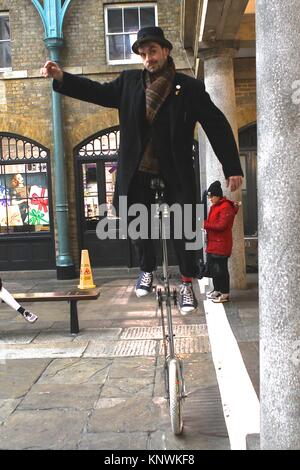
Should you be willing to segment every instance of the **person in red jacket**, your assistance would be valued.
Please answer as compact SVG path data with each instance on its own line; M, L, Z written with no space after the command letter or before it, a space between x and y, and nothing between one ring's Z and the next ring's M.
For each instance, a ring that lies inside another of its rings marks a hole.
M207 220L205 220L203 226L207 233L207 246L206 248L208 265L212 272L213 285L214 289L206 295L216 303L221 303L229 301L230 281L228 266L228 260L231 254L233 242L232 237L232 228L236 213L237 215L239 203L229 200L225 197L223 197L223 193L220 181L214 181L207 190L207 195L212 205L209 212Z

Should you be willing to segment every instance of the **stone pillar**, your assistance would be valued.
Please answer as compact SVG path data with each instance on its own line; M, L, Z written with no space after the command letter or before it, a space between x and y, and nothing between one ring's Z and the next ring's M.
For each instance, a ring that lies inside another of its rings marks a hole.
M236 116L236 105L234 75L233 62L233 57L236 52L236 48L226 48L218 47L201 50L200 55L204 62L204 77L206 88L216 106L222 111L228 120L234 133L237 143L238 141L238 132ZM246 287L245 251L244 244L243 211L241 207L235 219L233 230L233 249L229 264L229 269L232 288L242 289ZM241 189L232 193L226 187L225 178L220 164L213 151L207 139L206 146L206 178L208 187L214 180L220 180L225 196L233 200L242 201L242 196Z
M300 271L300 86L300 51L299 47L300 27L299 0L269 2L268 0L256 0L257 28L258 150L258 211L260 327L261 439L261 449L272 449L281 450L300 449L300 305L299 301Z

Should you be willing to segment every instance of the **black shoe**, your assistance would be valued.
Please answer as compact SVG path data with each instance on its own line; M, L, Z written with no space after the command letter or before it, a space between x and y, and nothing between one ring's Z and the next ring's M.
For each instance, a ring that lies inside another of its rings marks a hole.
M180 287L179 298L179 308L182 315L185 315L192 312L197 308L198 304L193 291L192 283L188 282L183 282Z
M153 278L153 274L150 272L143 272L143 270L140 274L138 279L136 283L135 292L137 297L141 297L145 296L151 292L152 288Z

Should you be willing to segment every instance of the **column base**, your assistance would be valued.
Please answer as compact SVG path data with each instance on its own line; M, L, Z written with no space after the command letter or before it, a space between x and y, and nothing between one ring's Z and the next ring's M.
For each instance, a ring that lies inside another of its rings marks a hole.
M63 280L74 279L78 277L76 273L75 266L76 265L70 265L68 266L56 266L57 272L57 279L59 280Z

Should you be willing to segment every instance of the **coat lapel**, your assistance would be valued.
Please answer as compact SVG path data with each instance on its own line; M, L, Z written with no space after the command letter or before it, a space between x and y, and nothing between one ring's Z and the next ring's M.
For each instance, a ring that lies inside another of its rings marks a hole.
M170 110L170 125L172 141L173 141L177 127L176 125L179 117L179 113L182 109L183 103L183 97L184 93L183 86L181 82L180 77L179 78L177 74L175 76L173 88L171 92L172 97L171 101Z
M145 92L143 84L142 75L143 74L141 74L137 81L137 82L134 93L134 105L136 124L139 131L139 138L142 139L143 127L143 123L144 125L146 115L145 100Z

